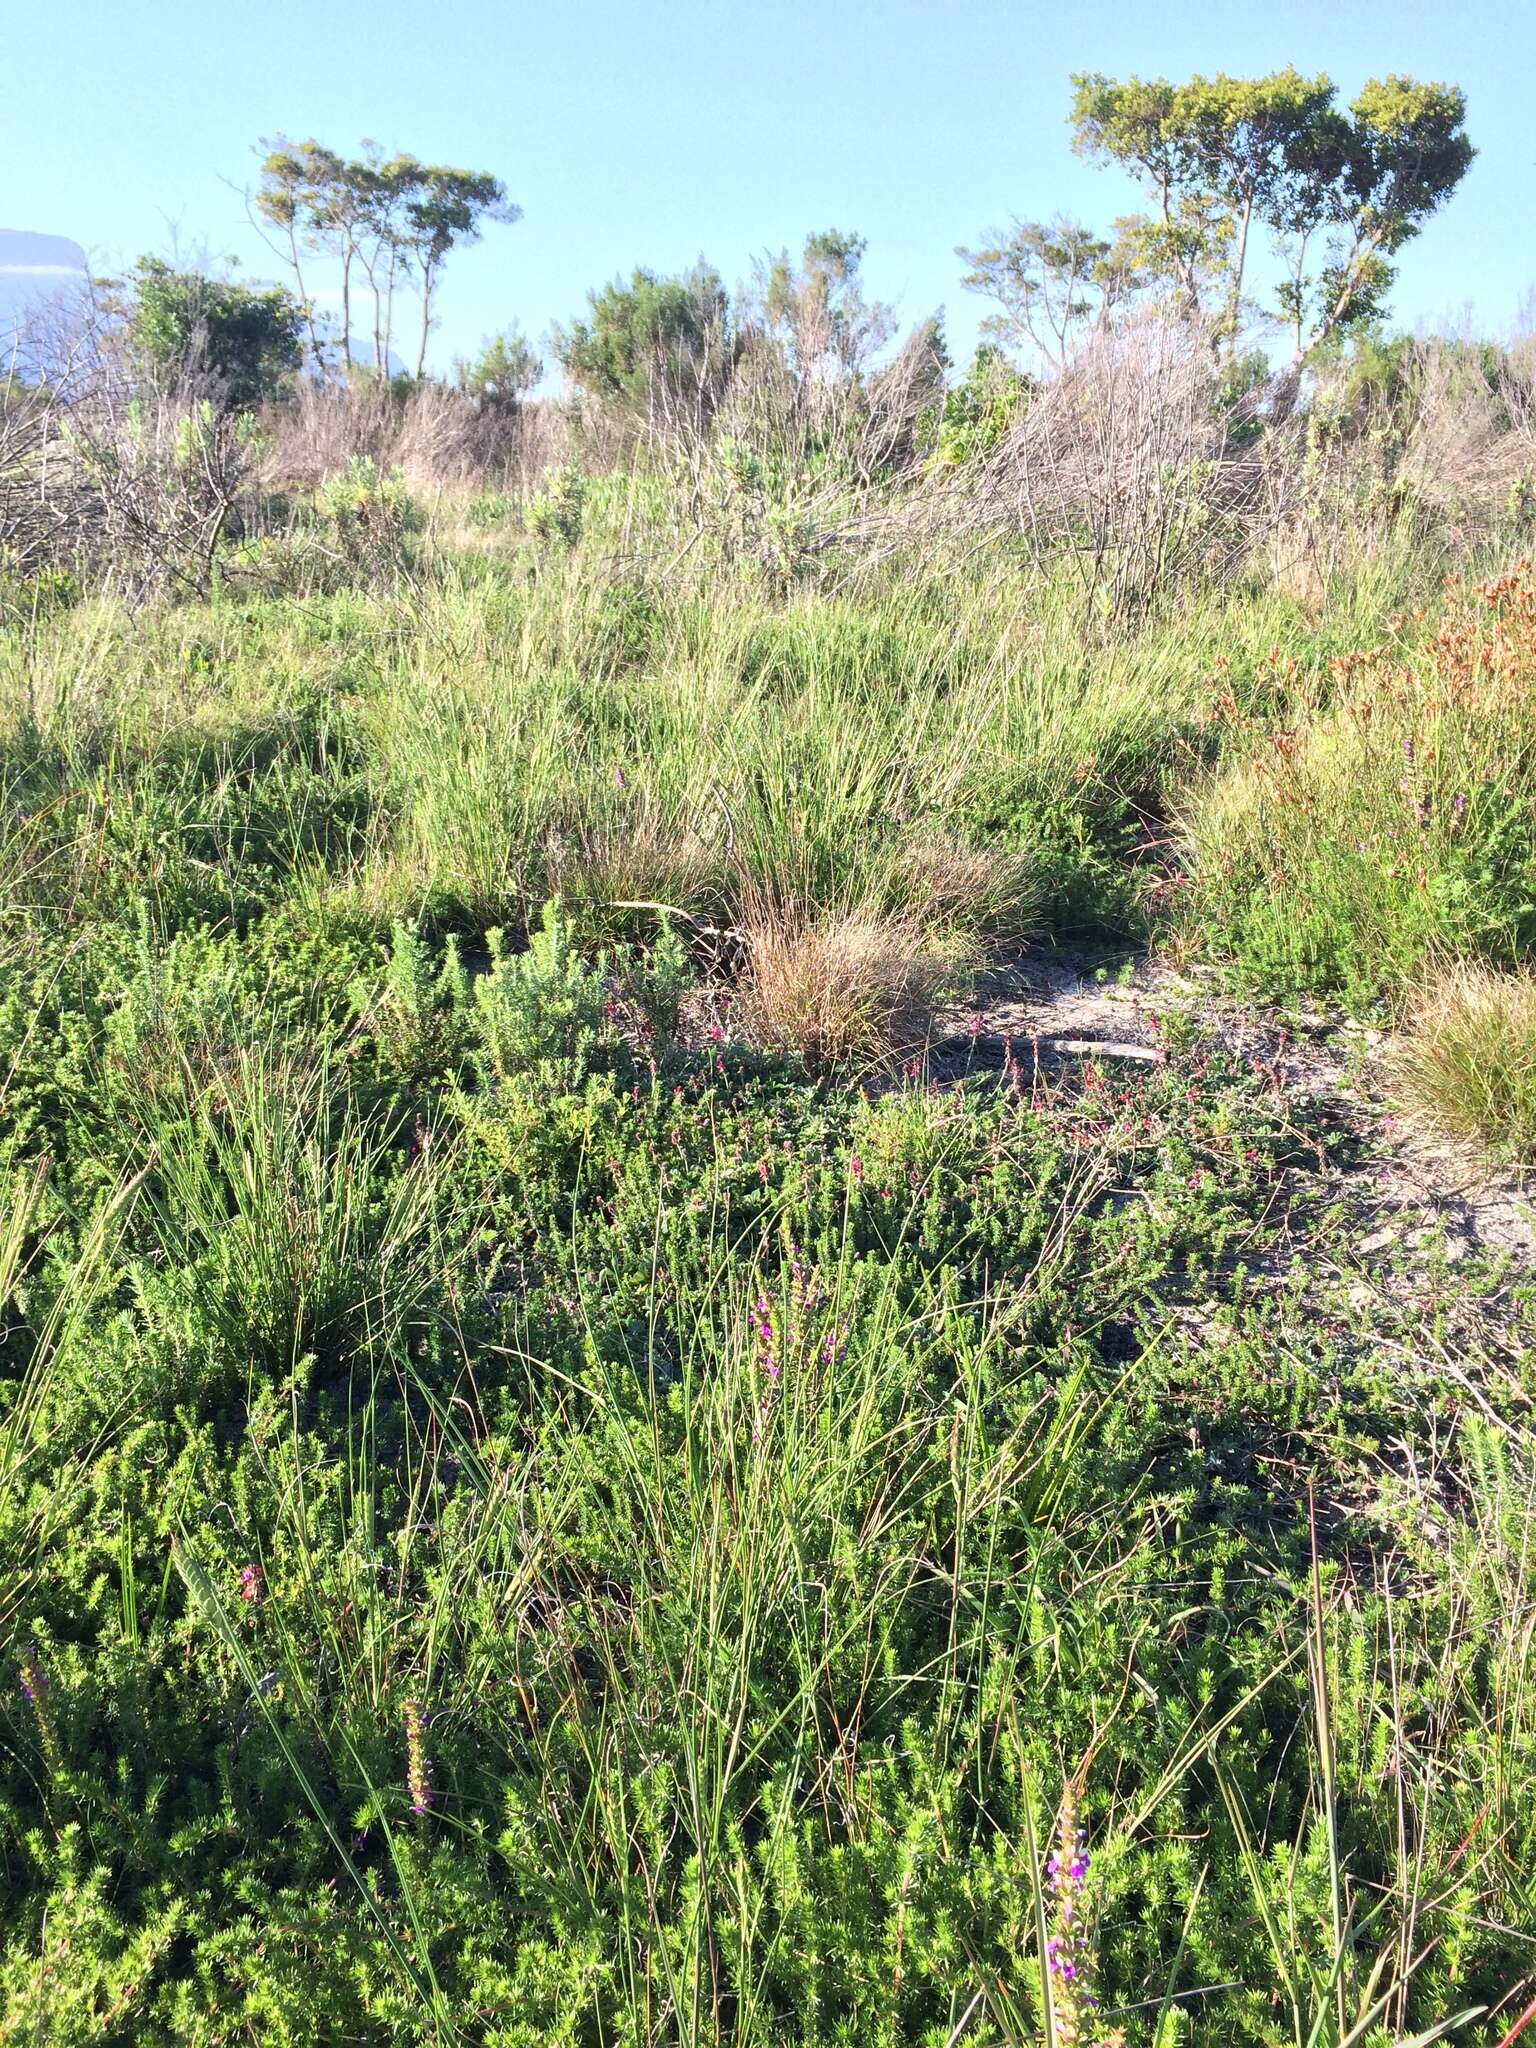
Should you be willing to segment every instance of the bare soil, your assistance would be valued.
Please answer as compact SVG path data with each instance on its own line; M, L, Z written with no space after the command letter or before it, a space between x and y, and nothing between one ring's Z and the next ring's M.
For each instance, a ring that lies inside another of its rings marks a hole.
M1168 1039L1191 1034L1268 1067L1310 1120L1343 1129L1356 1139L1314 1181L1309 1209L1322 1197L1345 1197L1359 1225L1354 1251L1368 1265L1402 1251L1456 1261L1472 1253L1506 1255L1514 1267L1536 1271L1536 1184L1517 1172L1493 1169L1466 1148L1419 1123L1393 1103L1385 1075L1386 1034L1339 1013L1311 1011L1280 1016L1223 996L1200 970L1181 971L1153 956L1095 956L1055 952L1027 958L978 987L972 1005L943 1016L930 1051L929 1071L942 1081L1011 1067L1064 1077L1084 1059L1133 1063L1165 1058Z

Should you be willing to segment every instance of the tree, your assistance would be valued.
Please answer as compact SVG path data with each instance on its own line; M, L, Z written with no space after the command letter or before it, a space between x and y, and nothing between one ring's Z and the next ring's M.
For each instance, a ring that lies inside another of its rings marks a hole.
M1073 74L1073 148L1090 159L1126 169L1150 190L1156 206L1155 216L1135 215L1117 223L1117 234L1137 268L1172 285L1182 310L1193 318L1201 315L1209 273L1222 261L1222 224L1213 214L1210 195L1194 177L1191 147L1181 131L1177 102L1178 89L1165 80L1144 81L1134 76L1123 85L1097 74Z
M1147 189L1155 210L1116 223L1127 261L1168 285L1187 315L1210 319L1216 344L1231 361L1237 354L1254 228L1268 229L1288 269L1277 309L1294 330L1296 363L1342 324L1374 312L1393 274L1389 260L1455 188L1474 155L1463 129L1465 102L1458 90L1396 77L1370 81L1345 115L1338 110L1333 81L1288 69L1253 79L1195 77L1183 85L1078 73L1073 78L1074 147L1091 159L1126 169ZM1314 278L1306 266L1319 236L1328 238L1327 261Z
M256 202L258 212L282 232L299 297L306 307L311 356L317 368L326 367L304 273L305 253L324 255L339 263L341 280L341 348L344 367L352 367L352 281L355 267L363 269L375 291L374 364L381 375L387 362L387 322L383 311L386 277L393 286L387 256L399 237L398 211L404 160L384 160L374 144L365 144L363 157L350 161L312 139L294 145L279 136L266 148Z
M278 136L266 149L256 203L258 212L282 233L299 297L306 307L312 358L321 367L323 357L304 273L305 254L320 254L339 264L341 283L341 350L344 367L352 367L352 282L356 269L366 278L373 304L372 357L375 374L388 375L396 288L402 276L414 277L421 295L422 315L415 375L423 377L434 302L444 262L453 249L477 241L486 219L512 223L522 215L492 174L424 163L408 152L386 157L377 144L365 141L360 157L350 160L311 139L295 145Z
M178 270L161 258L144 255L123 280L111 288L111 299L123 316L126 342L141 371L160 382L188 375L205 376L216 381L220 403L232 411L243 411L275 396L302 361L303 307L278 285L247 285L195 271Z
M344 368L352 368L352 278L373 215L373 174L367 161L351 162L311 139L293 149L281 144L263 164L264 183L257 205L275 220L288 222L290 251L294 250L293 216L300 217L306 245L339 263L341 288L341 347Z
M1326 189L1332 135L1334 87L1325 74L1308 80L1292 67L1253 80L1196 77L1177 92L1176 119L1184 132L1193 174L1204 183L1228 253L1225 300L1219 315L1221 336L1229 359L1236 355L1241 321L1243 287L1254 227L1262 223L1274 230Z
M407 236L406 209L416 188L420 167L415 157L402 153L386 159L376 144L366 142L362 158L346 166L346 176L357 195L357 251L373 300L373 370L380 379L388 378L393 331L395 289L405 258Z
M962 286L994 300L1002 310L982 321L982 332L1008 347L1030 344L1055 368L1064 366L1081 332L1102 330L1115 307L1139 282L1122 245L1100 238L1080 224L1059 216L1055 223L1016 222L1006 234L994 233L982 247L955 251L970 267Z
M311 140L295 147L279 136L270 143L263 137L260 145L269 151L262 163L256 206L259 214L282 233L307 333L312 361L318 369L324 362L314 316L314 300L305 285L303 250L317 246L316 217L319 199L328 175L318 160L323 156L337 166L341 162Z
M1348 125L1340 121L1326 140L1332 157L1317 164L1317 193L1310 212L1299 208L1289 231L1290 273L1282 294L1282 308L1294 324L1294 365L1343 328L1376 317L1396 272L1391 260L1453 193L1476 154L1464 131L1465 99L1460 89L1393 76L1368 82L1351 106ZM1314 281L1305 270L1307 248L1319 228L1333 230L1328 259ZM1305 333L1309 305L1315 324L1309 339Z
M552 329L552 347L557 360L574 386L601 402L644 405L657 395L693 401L713 396L736 348L728 301L719 273L702 260L682 277L667 278L637 267L627 284L619 279L588 295L589 317Z
M373 176L366 162L349 161L312 143L307 146L313 154L317 170L311 214L311 232L317 246L327 249L340 266L341 294L341 338L343 367L349 373L352 367L352 283L363 240L372 219Z
M832 229L808 235L798 264L793 264L786 250L758 266L748 302L749 315L784 346L798 374L808 381L860 374L895 330L891 307L865 298L860 274L867 243L861 235Z
M419 279L422 313L415 377L424 376L427 341L431 325L432 303L444 260L454 248L478 241L484 221L514 224L521 216L521 208L510 202L501 182L489 174L452 167L416 165L403 201L403 248Z
M1254 79L1197 76L1184 85L1133 78L1123 84L1092 73L1073 77L1074 147L1089 158L1130 169L1150 190L1156 202L1155 216L1133 216L1121 225L1122 237L1150 272L1171 279L1188 313L1212 312L1220 343L1230 355L1237 347L1246 270L1255 224L1278 228L1316 177L1315 141L1332 108L1335 88L1325 76L1309 79L1291 68ZM1212 289L1218 304L1205 303Z
M483 344L480 354L472 360L455 363L456 380L460 390L488 410L507 412L514 410L537 383L544 367L516 323Z

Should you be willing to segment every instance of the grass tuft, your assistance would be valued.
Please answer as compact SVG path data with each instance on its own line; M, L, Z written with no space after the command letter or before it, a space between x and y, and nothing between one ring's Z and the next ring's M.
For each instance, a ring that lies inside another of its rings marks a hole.
M1536 972L1500 972L1475 962L1459 961L1426 978L1412 998L1410 1020L1395 1045L1392 1064L1398 1086L1407 1102L1436 1126L1457 1137L1473 1141L1497 1158L1524 1165L1536 1164Z
M761 906L748 914L743 930L745 960L739 1007L748 1034L769 1050L796 1055L811 1071L845 1067L870 1069L888 1065L920 1048L928 1038L937 1004L954 983L964 957L953 945L943 949L913 917L866 904L845 912L821 910L805 914Z

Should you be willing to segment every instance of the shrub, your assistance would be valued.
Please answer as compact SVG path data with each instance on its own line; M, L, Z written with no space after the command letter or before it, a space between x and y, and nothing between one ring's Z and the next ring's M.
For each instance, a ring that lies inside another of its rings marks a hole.
M649 951L626 947L599 953L591 965L582 958L567 914L558 899L550 901L525 953L508 954L500 931L489 932L490 966L473 984L474 1029L488 1076L498 1079L556 1073L566 1085L576 1085L593 1066L627 1065L631 1052L641 1049L653 1058L666 1051L676 1033L680 1003L690 979L686 952L666 922Z
M69 608L80 599L80 584L77 575L60 566L47 566L28 570L11 550L0 544L0 625L24 621Z
M118 389L102 406L72 415L65 431L99 509L103 553L117 584L132 601L158 593L200 598L212 587L219 548L262 447L262 433L250 412L227 413L184 389L130 396Z
M1500 973L1473 962L1459 962L1425 979L1411 1000L1409 1022L1393 1048L1391 1067L1405 1099L1433 1123L1456 1136L1475 1140L1498 1158L1536 1165L1536 972Z
M371 1030L378 1052L388 1067L414 1078L425 1078L455 1068L468 1050L470 985L455 935L447 935L440 964L414 921L395 920L382 988L362 979L354 985L353 1000Z
M1012 367L994 345L979 345L963 380L945 392L941 405L925 416L924 425L932 442L931 462L941 467L962 464L994 450L1006 435L1021 405L1027 403L1033 387L1033 381Z
M627 285L620 278L589 294L589 318L553 330L553 353L570 380L599 406L639 408L653 401L701 402L719 382L734 355L727 296L720 277L702 261L683 277L665 278L638 267Z
M525 510L525 521L528 531L536 540L551 546L574 547L581 537L583 514L587 492L587 481L579 465L570 463L560 468L547 471L540 488L529 497Z
M128 345L150 380L174 383L188 377L211 380L218 405L234 412L274 399L299 369L304 308L281 286L251 286L196 271L179 271L161 258L143 256L122 285Z
M1468 591L1452 586L1437 624L1419 637L1335 659L1321 704L1304 701L1289 728L1254 731L1244 757L1220 771L1186 807L1183 820L1191 922L1205 942L1260 988L1332 990L1369 1001L1408 984L1437 950L1510 962L1536 934L1536 581L1524 563L1511 574Z
M514 503L505 492L488 489L477 493L469 499L464 508L464 515L467 525L477 529L492 529L505 525L511 516Z
M344 471L326 480L316 492L315 507L326 531L353 570L381 567L400 560L407 538L421 528L421 516L399 469L384 471L369 455L353 455Z
M490 969L475 983L474 1000L477 1033L490 1074L501 1077L538 1071L541 1067L559 1065L578 1079L589 1065L608 1021L608 993L602 969L587 965L573 946L568 922L558 902L547 904L540 928L532 934L525 953L507 954L500 929L489 932Z

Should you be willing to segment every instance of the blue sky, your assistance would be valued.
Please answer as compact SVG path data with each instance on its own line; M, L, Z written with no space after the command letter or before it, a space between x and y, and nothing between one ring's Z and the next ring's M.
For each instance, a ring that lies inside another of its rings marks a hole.
M1015 214L1106 222L1131 202L1122 182L1073 158L1065 122L1069 72L1330 71L1347 99L1370 74L1396 70L1463 85L1478 159L1457 197L1406 253L1393 307L1404 325L1458 323L1469 309L1485 329L1506 332L1536 280L1536 124L1531 115L1536 9L1528 0L1268 0L1186 0L1087 7L1022 0L641 0L543 4L489 0L426 7L397 0L240 0L212 9L205 0L70 0L66 9L11 9L6 31L8 167L0 225L73 236L103 268L149 249L234 253L252 275L277 271L247 222L239 188L255 182L255 137L280 131L350 149L364 136L429 157L496 171L526 216L450 262L431 359L442 366L514 317L534 336L581 309L587 287L638 263L673 271L705 253L733 283L759 254L824 226L854 227L869 238L868 280L910 322L944 304L956 355L968 350L984 307L961 291L954 248Z

